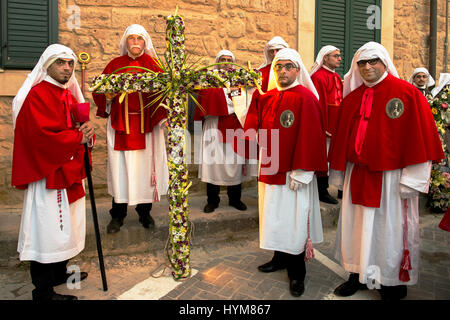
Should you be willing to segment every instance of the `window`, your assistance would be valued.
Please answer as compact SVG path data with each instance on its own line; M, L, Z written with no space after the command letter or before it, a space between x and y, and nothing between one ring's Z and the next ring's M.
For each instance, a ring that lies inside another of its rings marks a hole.
M1 21L1 31L0 36L1 44L0 67L6 69L32 69L47 46L53 43L57 43L58 35L58 0L1 0L1 7L0 11Z
M381 0L316 0L316 19L315 42L315 57L321 48L326 45L333 45L337 47L341 50L342 58L341 66L336 70L341 77L349 70L354 53L365 43L369 41L381 42Z

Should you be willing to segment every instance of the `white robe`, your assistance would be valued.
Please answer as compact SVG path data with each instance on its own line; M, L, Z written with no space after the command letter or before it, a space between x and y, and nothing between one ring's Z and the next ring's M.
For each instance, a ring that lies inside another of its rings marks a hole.
M18 244L19 257L21 261L36 261L42 263L52 263L67 260L75 256L83 250L85 245L86 216L85 215L85 196L69 205L66 190L61 189L61 203L62 219L60 217L57 196L58 190L52 189L46 189L46 180L45 178L36 182L30 183L24 193L23 211L22 213ZM60 227L60 221L61 219L63 228Z
M286 185L275 185L258 182L260 245L261 249L274 250L296 255L301 254L305 250L308 234L308 211L310 208L310 236L313 243L319 243L323 241L323 234L320 207L316 176L312 178L311 182L305 185L296 191L291 190L289 186L289 177L290 171L286 175Z
M403 201L400 197L399 191L401 183L420 192L428 193L429 179L431 167L431 161L426 163L410 166L406 168L383 172L380 208L374 208L351 204L350 181L353 164L348 162L344 180L342 172L330 170L330 183L341 188L343 180L343 196L337 230L335 258L339 261L346 271L359 274L359 281L365 284L374 279L380 284L385 286L408 285L417 284L419 267L419 209L418 196L407 200L408 207L407 211L408 235L407 247L410 252L412 270L409 270L410 282L402 282L398 279L403 253L403 237L404 215Z
M219 116L206 116L203 125L200 150L200 163L198 173L198 177L204 182L216 185L227 186L237 185L250 180L258 175L258 165L257 160L248 160L235 153L232 147L231 143L220 143L218 126ZM226 93L225 95L227 102L229 114L234 113L233 103ZM246 166L244 176L244 164Z
M146 148L141 150L114 150L115 138L115 131L111 126L111 121L108 117L107 128L107 148L108 152L107 173L108 193L113 196L116 203L128 203L128 205L135 205L141 203L151 203L155 201L155 187L151 185L154 158L155 160L155 166L157 191L159 196L166 194L168 189L168 181L169 177L164 132L162 126L162 122L154 127L153 132L145 134L146 142ZM153 149L153 139L155 145ZM152 133L154 136L152 140Z

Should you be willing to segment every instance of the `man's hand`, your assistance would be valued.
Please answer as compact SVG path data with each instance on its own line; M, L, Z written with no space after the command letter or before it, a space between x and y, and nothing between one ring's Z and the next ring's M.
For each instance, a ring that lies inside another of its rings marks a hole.
M332 134L327 131L324 133L326 133L326 137L330 137L331 139L332 135Z
M105 93L105 95L108 100L112 100L117 94L118 93L112 93L109 92Z
M289 176L290 182L289 186L291 190L296 191L302 188L305 184L295 179L295 172L291 172Z
M80 126L79 131L81 131L83 135L83 137L81 141L81 144L84 144L88 142L93 138L94 134L94 129L90 121L84 123Z

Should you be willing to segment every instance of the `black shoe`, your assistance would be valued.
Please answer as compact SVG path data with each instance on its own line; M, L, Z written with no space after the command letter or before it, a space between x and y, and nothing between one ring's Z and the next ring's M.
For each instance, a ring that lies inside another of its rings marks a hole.
M140 215L139 216L139 221L143 226L143 227L148 229L151 226L155 226L155 224L154 220L149 213Z
M247 210L247 206L241 201L237 202L229 202L229 206L231 206L237 209L238 210L243 211Z
M207 203L203 210L205 214L206 213L209 213L213 212L217 207L218 209L218 205L214 205L214 204Z
M267 273L274 272L280 270L286 269L286 264L276 263L272 260L268 262L262 265L258 266L258 270L261 272Z
M382 284L381 289L377 289L377 290L380 294L382 300L385 301L397 301L402 299L406 297L407 295L407 286L405 285L393 286L383 286Z
M295 280L290 280L290 285L289 287L291 295L295 297L299 297L304 293L305 289L304 282L299 280L297 280L293 279Z
M43 295L41 294L37 295L34 291L32 294L32 300L35 301L46 301L57 300L62 301L77 300L79 299L75 296L71 295L64 295L58 294L54 292L47 294Z
M121 230L120 229L120 228L123 224L123 220L118 218L112 218L112 219L108 225L107 228L107 233L110 234L115 233Z
M367 289L367 285L363 284L360 283L358 277L359 279L359 274L351 274L349 280L346 282L340 285L334 290L334 294L338 296L345 297L351 296L355 294L358 290L363 290Z
M343 191L342 190L338 190L338 194L337 195L338 199L342 199L343 195Z
M88 273L86 272L80 272L79 277L78 276L74 276L75 272L71 273L66 273L64 277L62 279L55 281L56 282L52 285L57 286L66 283L69 279L69 277L71 281L75 280L75 282L82 281L88 277Z
M338 200L334 199L328 192L320 194L319 195L319 200L326 203L333 204L337 204L339 203Z
M75 296L71 295L65 295L54 293L50 298L50 300L64 301L77 300L79 299Z

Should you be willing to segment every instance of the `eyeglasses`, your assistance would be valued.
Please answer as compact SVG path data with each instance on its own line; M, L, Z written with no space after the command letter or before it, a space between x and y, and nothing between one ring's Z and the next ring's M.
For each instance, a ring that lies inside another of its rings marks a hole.
M333 54L335 55L330 55L328 56L333 57L337 59L341 57L343 57L339 54Z
M291 63L283 65L281 64L276 64L274 67L274 69L278 72L282 71L283 68L285 68L288 72L295 68L296 69L297 67L293 64L289 64Z
M371 64L372 66L377 64L380 60L379 58L373 58L375 59L365 60L361 60L357 62L358 67L362 67L366 65L368 62L370 66Z
M416 75L415 78L419 78L428 79L428 75Z

